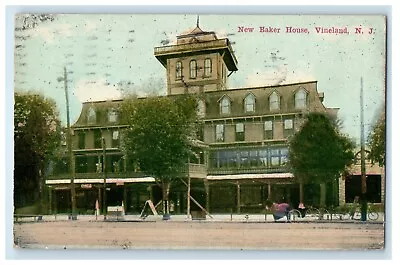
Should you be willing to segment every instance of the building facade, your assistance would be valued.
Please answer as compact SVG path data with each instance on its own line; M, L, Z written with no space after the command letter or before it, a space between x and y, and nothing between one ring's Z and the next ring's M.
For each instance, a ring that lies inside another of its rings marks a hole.
M259 213L264 211L267 199L290 202L295 207L299 201L299 185L294 182L294 177L287 169L288 153L288 140L300 127L306 114L310 112L320 112L336 117L338 109L323 106L324 94L318 92L317 81L311 81L281 85L238 88L227 88L227 79L231 73L238 70L236 58L228 38L219 39L214 32L204 32L198 25L195 29L178 37L175 45L154 48L154 55L165 68L167 81L167 96L173 97L177 95L188 93L196 95L198 102L198 112L203 126L199 138L201 145L197 150L201 159L191 161L181 175L182 179L191 178L193 186L191 195L211 213L243 212ZM68 174L68 161L59 161L55 171L47 177L46 184L49 189L52 212L70 212L70 208L71 182L73 178L76 190L77 206L80 212L93 212L96 200L103 202L103 193L106 189L106 205L124 205L126 213L139 213L147 199L151 199L156 205L161 199L161 190L155 183L153 178L142 173L124 153L121 147L121 133L127 126L120 123L119 105L121 100L89 102L84 103L80 117L72 127L73 133L73 161L74 175ZM170 195L174 213L185 213L187 206L187 186L182 182L173 183ZM305 185L304 190L306 204L318 204L318 188ZM333 183L331 189L337 191L326 200L334 205L339 199L339 183ZM191 208L198 210L195 203Z

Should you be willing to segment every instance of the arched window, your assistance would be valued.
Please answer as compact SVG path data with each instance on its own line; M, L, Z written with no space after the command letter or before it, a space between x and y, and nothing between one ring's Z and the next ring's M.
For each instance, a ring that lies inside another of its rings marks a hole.
M197 105L197 114L198 116L203 118L204 116L205 118L205 104L203 100L198 100Z
M204 64L204 75L205 77L209 77L211 76L212 68L212 63L210 58L206 58L208 59L205 59Z
M196 78L197 76L197 64L196 60L191 60L190 63L190 78Z
M295 95L295 108L298 109L304 109L306 107L307 99L307 92L303 89L301 89L297 91Z
M227 96L224 96L220 102L220 114L230 114L231 101L230 100Z
M250 94L247 95L244 101L245 112L254 112L255 110L255 99L254 95L250 93Z
M270 96L269 100L270 106L270 111L277 110L281 109L280 108L280 97L276 92L275 90Z
M88 110L87 116L87 120L88 124L92 124L96 123L96 112L93 107L90 107Z
M176 79L178 79L178 80L182 79L182 62L178 61L176 64Z

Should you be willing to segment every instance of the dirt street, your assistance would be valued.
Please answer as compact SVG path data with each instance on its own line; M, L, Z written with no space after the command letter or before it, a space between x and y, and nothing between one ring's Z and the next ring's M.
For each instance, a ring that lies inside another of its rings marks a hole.
M208 249L263 250L334 249L384 249L384 224L336 223L257 223L221 222L217 223L209 222L172 222L168 221L146 222L103 222L75 221L58 221L56 222L37 222L15 223L14 228L14 241L17 246L23 248L66 248L70 249L89 248L100 249L104 248L123 249Z

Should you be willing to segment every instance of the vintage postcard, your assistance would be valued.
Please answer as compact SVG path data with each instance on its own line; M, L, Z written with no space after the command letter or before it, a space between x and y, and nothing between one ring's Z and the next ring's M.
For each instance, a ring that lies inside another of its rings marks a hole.
M170 249L237 250L343 250L385 249L385 165L386 17L382 15L243 15L171 14L40 14L23 13L15 15L14 76L14 247L48 249Z

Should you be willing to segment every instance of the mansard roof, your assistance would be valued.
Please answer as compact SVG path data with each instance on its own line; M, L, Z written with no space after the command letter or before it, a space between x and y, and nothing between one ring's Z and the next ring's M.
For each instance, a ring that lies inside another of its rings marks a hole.
M229 117L236 117L266 115L283 115L304 112L319 112L326 113L333 116L337 116L338 108L326 108L321 101L319 95L317 88L317 81L309 81L305 82L295 83L290 84L254 87L248 87L233 89L229 89L217 91L210 91L198 94L198 98L202 100L206 103L206 119L216 119L221 118L219 111L219 106L218 102L224 97L230 98L231 103L231 113ZM77 121L73 126L75 128L84 128L99 127L118 126L115 123L111 124L108 120L108 110L117 109L122 101L122 100L87 102L82 105L82 110L80 116ZM308 93L309 98L306 110L298 110L294 108L294 94L300 87L305 89ZM251 93L257 98L255 112L247 113L243 111L243 99ZM275 111L270 111L269 106L269 96L274 90L281 96L280 109ZM95 124L89 125L87 122L87 115L90 107L94 107L98 116ZM171 97L175 97L179 95L171 95Z

